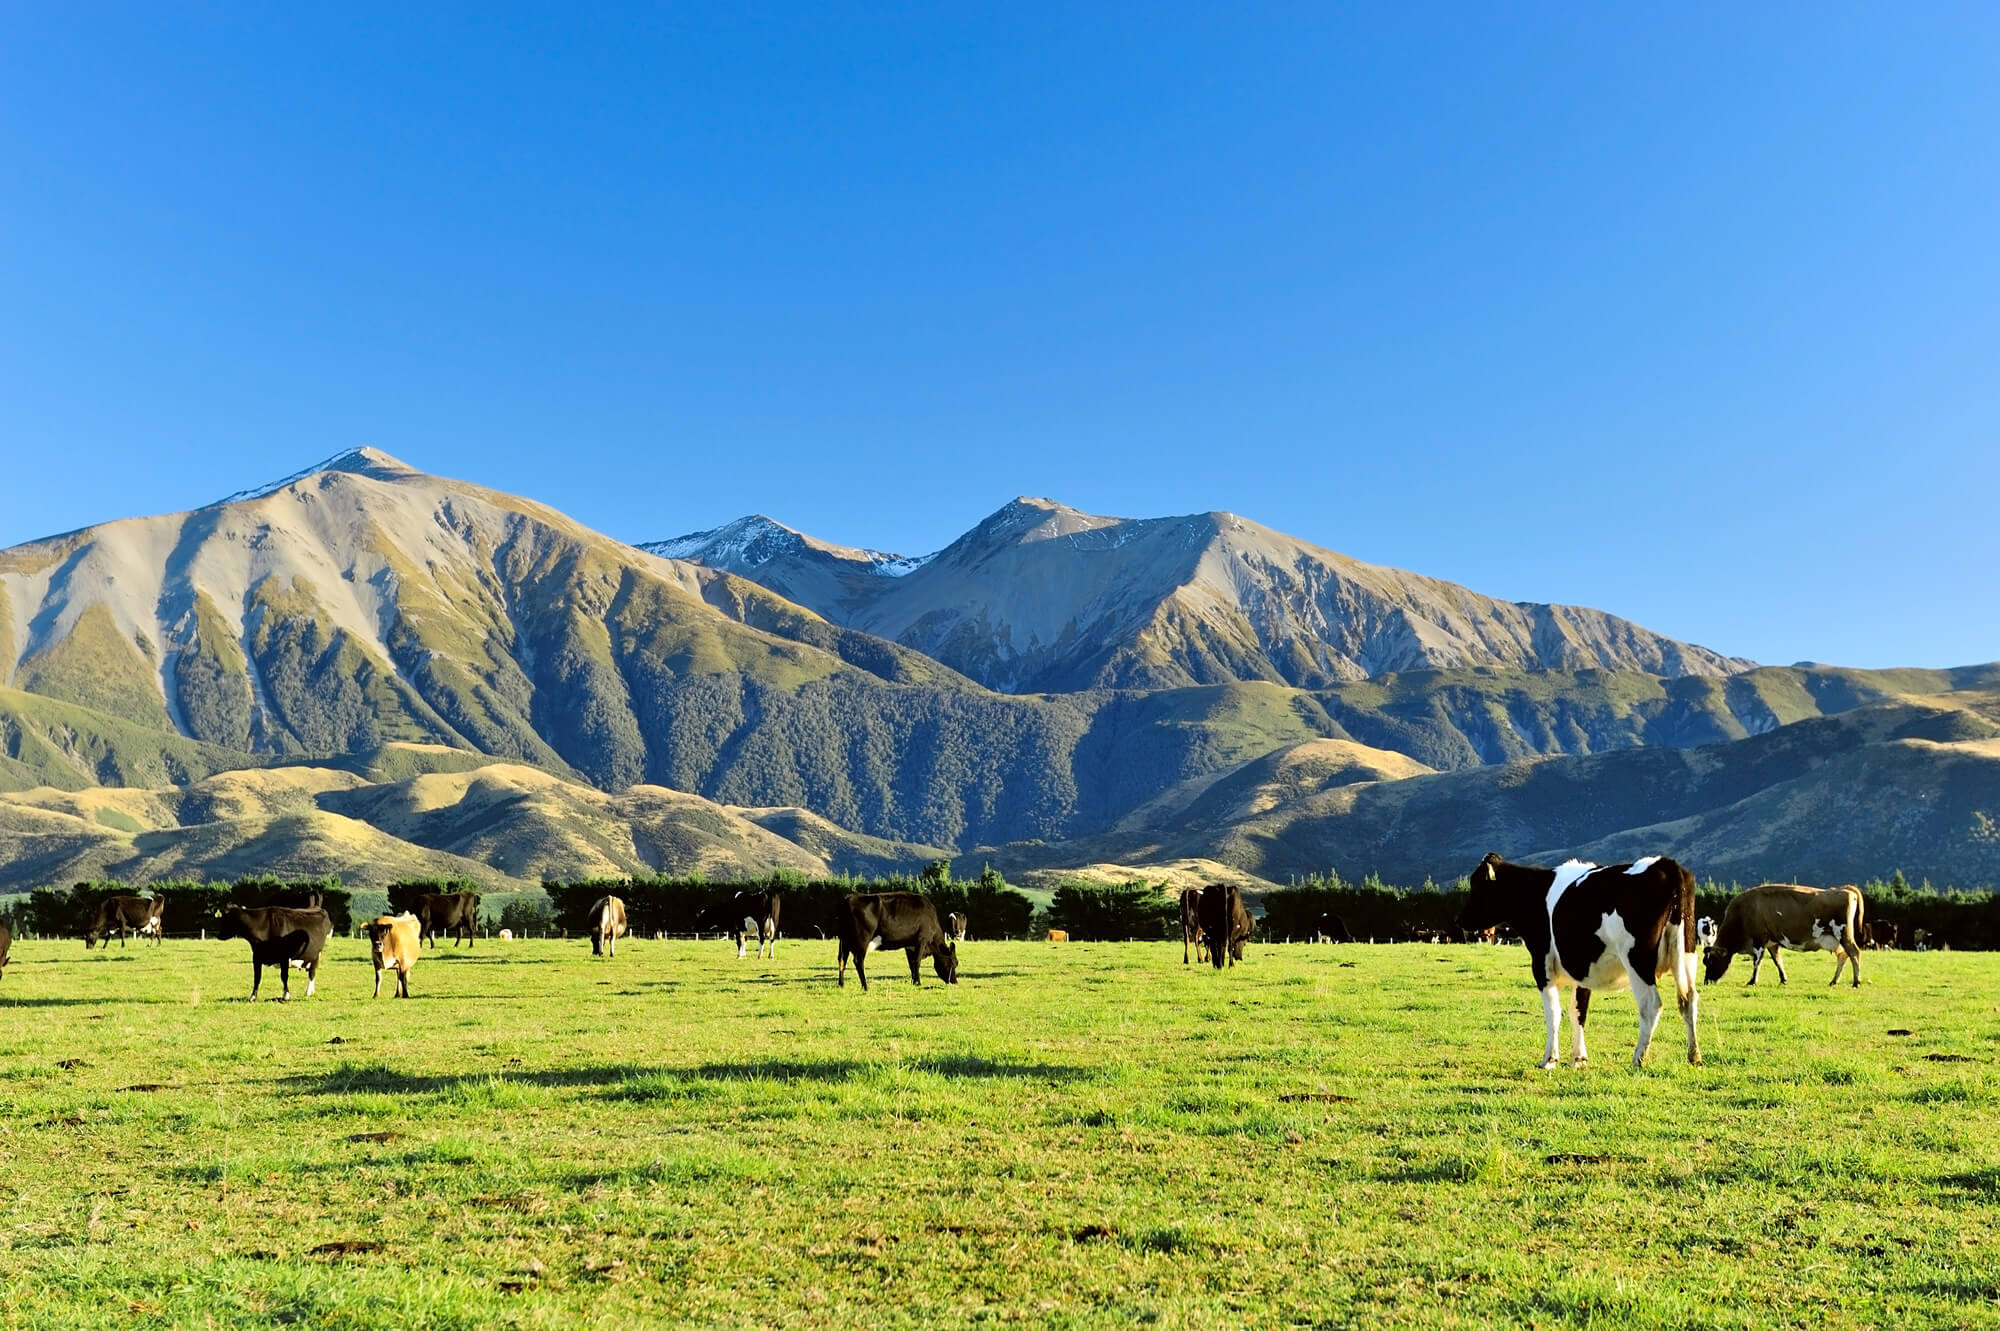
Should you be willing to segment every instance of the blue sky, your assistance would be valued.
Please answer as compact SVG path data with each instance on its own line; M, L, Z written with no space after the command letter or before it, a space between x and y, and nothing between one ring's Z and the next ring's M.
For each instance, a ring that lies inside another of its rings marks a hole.
M1018 493L1126 516L1228 509L1360 558L1419 570L1509 598L1584 602L1758 660L1941 665L2000 658L2000 11L1990 6L771 6L424 9L348 5L274 17L265 8L44 6L11 14L0 66L0 546L118 516L187 508L357 444L547 502L616 537L654 540L758 510L830 539L910 552L934 549Z

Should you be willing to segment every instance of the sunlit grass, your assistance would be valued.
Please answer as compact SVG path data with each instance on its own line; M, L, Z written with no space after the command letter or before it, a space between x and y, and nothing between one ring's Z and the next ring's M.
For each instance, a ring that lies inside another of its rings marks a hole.
M1539 1007L1518 948L1262 947L1230 974L1181 966L1178 945L968 944L961 985L909 987L900 956L878 957L871 993L833 985L833 944L788 941L776 963L737 962L730 946L630 942L615 961L591 959L586 943L516 943L426 954L408 1001L369 1000L365 944L337 942L314 1000L247 1005L248 951L239 942L86 953L78 943L20 942L0 989L0 1181L9 1199L0 1233L0 1325L30 1327L290 1323L340 1327L631 1324L936 1326L1011 1321L1032 1325L1969 1325L1996 1321L2000 1165L1998 957L1874 953L1863 990L1827 990L1808 962L1788 985L1706 990L1706 1066L1690 1069L1664 1037L1644 1072L1628 1071L1633 1005L1612 996L1592 1013L1594 1067L1538 1073Z

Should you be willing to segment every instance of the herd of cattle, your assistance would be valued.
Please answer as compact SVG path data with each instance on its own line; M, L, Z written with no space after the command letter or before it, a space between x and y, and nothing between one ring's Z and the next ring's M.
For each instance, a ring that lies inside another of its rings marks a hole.
M1764 883L1731 900L1720 923L1694 917L1695 877L1674 860L1657 856L1605 867L1572 860L1554 869L1511 864L1489 853L1470 876L1468 898L1457 922L1461 933L1490 939L1504 929L1525 943L1546 1019L1542 1067L1556 1066L1558 1031L1566 1008L1573 1014L1573 1063L1586 1062L1584 1028L1593 992L1631 988L1638 1004L1639 1032L1632 1065L1641 1064L1664 1008L1663 981L1670 981L1686 1030L1689 1061L1700 1063L1696 961L1707 984L1721 979L1738 953L1752 956L1752 985L1768 955L1783 983L1782 948L1833 952L1836 986L1844 969L1859 986L1862 944L1870 934L1859 889ZM920 962L929 957L940 980L955 985L968 922L961 912L940 917L930 900L912 891L847 895L839 918L837 979L843 986L849 960L865 992L865 958L879 948L905 951L913 983L921 983ZM333 923L315 892L288 904L223 908L208 922L215 938L247 940L253 967L252 1000L257 997L265 967L277 967L286 1000L293 969L305 972L308 997ZM397 996L409 997L409 977L424 945L446 935L471 947L477 931L478 893L420 895L407 912L366 921L379 998L384 974L394 972ZM1240 961L1255 924L1237 886L1213 885L1179 894L1184 964L1206 959L1218 970ZM775 956L782 904L780 891L740 893L703 914L697 928L727 933L743 959L754 944L758 957ZM134 936L160 944L165 896L106 898L84 937L86 947ZM628 930L625 902L608 895L591 906L592 953L611 957ZM1345 939L1347 931L1330 915L1317 928L1321 939ZM11 934L0 922L0 974L8 962ZM1876 925L1874 942L1894 946L1894 930ZM1049 941L1067 941L1061 930L1051 930Z

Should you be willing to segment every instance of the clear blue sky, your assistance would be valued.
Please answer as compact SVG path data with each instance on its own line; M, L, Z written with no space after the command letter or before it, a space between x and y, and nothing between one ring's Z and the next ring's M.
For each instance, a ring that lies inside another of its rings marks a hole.
M909 6L864 6L450 7L366 6L31 6L9 13L0 77L0 546L112 517L190 507L357 444L547 502L616 537L658 539L758 510L833 540L920 553L1021 493L1127 516L1228 509L1360 558L1432 573L1508 598L1584 602L1758 660L1945 665L2000 657L2000 9L1971 5Z

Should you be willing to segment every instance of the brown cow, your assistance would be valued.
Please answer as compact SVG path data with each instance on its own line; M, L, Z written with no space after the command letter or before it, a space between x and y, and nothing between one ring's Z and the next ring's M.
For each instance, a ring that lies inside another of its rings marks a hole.
M325 944L332 932L331 919L323 909L302 910L274 907L248 908L227 906L213 920L214 936L221 940L242 937L250 943L253 966L252 1002L256 999L264 967L273 965L280 970L284 999L289 1000L289 970L295 967L306 971L308 978L307 997L315 992L317 967Z
M1046 935L1046 941L1050 943L1066 943L1070 940L1067 931L1058 929L1049 929Z
M421 954L421 941L418 922L415 914L405 913L400 915L379 917L366 925L365 930L371 941L371 951L375 974L374 996L379 998L383 974L387 970L395 970L398 997L409 998L409 975Z
M86 948L93 947L100 942L108 943L108 936L115 931L123 947L131 933L144 938L151 937L157 946L162 938L161 920L166 900L164 894L157 894L150 898L133 896L114 896L101 901L94 921L85 935Z
M462 891L458 893L417 895L412 905L412 912L418 919L422 936L434 948L439 934L449 934L454 937L454 948L462 938L471 949L477 928L477 913L482 894L472 891Z
M590 937L594 955L616 956L616 940L627 933L627 916L625 904L622 899L614 895L607 895L592 905L590 916L592 924Z
M1254 928L1254 923L1243 904L1240 889L1234 885L1211 884L1203 889L1199 904L1202 928L1207 940L1210 959L1215 968L1221 969L1243 959L1245 942Z
M9 959L9 954L11 943L11 932L4 921L0 921L0 975L4 975L4 971Z
M1202 889L1191 888L1180 891L1179 904L1184 947L1184 965L1191 964L1191 960L1208 960L1207 938L1201 922L1200 909Z
M1862 895L1853 885L1824 889L1795 884L1761 884L1738 895L1727 908L1714 945L1705 954L1705 982L1712 984L1724 975L1737 952L1749 952L1754 960L1749 984L1754 984L1767 949L1782 983L1788 981L1778 956L1781 947L1828 950L1837 956L1832 983L1837 985L1842 968L1851 964L1852 985L1859 987L1860 953L1858 933L1864 927Z

